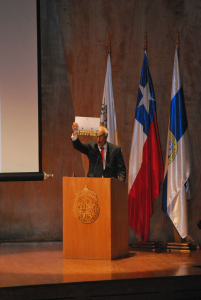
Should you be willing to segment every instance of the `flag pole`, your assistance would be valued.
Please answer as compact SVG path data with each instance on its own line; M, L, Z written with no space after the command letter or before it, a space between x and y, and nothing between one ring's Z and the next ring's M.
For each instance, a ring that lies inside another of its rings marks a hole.
M179 32L177 32L176 45L177 49L179 49L179 43L180 45L179 40Z
M186 238L181 238L181 237L176 228L174 227L176 226L173 226L173 230L175 242L182 243L180 244L185 243L194 243L194 241L188 233ZM176 35L177 35L176 38L176 47L179 52L180 45L179 32L177 32ZM182 250L181 251L182 253Z
M173 230L175 242L181 243L185 241L185 239L182 239L180 235L175 227L176 226L173 226ZM176 35L176 47L178 51L179 49L179 32L177 32Z
M108 33L108 53L110 56L111 52L111 48L110 37L110 33Z
M144 49L146 52L147 48L147 32L145 32L144 39Z

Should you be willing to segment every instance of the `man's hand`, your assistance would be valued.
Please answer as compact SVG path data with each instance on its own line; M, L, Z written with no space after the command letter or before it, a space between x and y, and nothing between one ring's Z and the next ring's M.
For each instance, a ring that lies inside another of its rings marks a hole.
M72 127L73 134L75 134L75 130L79 127L77 123L75 122L73 122Z

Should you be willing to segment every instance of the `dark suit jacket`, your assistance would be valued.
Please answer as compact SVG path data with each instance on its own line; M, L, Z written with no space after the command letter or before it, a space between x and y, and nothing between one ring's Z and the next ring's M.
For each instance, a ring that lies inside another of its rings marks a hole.
M97 143L93 141L90 141L86 144L81 143L79 139L79 138L75 141L73 141L73 145L75 149L87 155L89 160L89 168L87 176L90 177L100 177L109 178L113 177L117 178L122 181L125 181L126 177L126 169L124 161L120 147L115 145L108 142L107 143L107 150L105 166L105 170L103 170L102 160L100 152Z

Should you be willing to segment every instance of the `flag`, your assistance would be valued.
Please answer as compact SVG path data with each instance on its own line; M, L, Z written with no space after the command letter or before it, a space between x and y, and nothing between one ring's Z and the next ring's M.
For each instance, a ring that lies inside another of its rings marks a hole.
M191 165L192 158L188 128L188 125L184 98L183 87L181 82L180 71L177 46L176 47L173 70L172 85L170 109L170 116L169 121L166 154L166 159L164 175L162 209L167 216L169 216L177 230L182 238L186 237L188 233L187 202L185 185L190 175Z
M129 224L132 228L142 239L142 243L147 241L149 236L150 223L150 219L152 215L152 204L154 200L159 194L159 187L163 180L163 164L160 144L157 124L156 109L155 97L151 78L148 66L147 56L145 50L137 102L136 109L133 135L132 140L129 164L128 189L129 213Z
M100 120L100 124L108 129L108 139L107 137L108 142L112 143L116 145L119 145L118 131L117 128L116 115L114 103L113 89L112 84L112 74L111 63L110 54L108 54L107 63L107 67L105 79L104 89L102 103Z

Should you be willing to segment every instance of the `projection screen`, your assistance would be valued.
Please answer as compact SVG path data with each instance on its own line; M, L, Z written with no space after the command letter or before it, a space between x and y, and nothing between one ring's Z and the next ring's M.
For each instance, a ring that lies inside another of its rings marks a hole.
M39 12L39 1L31 0L0 0L0 181L25 180L43 180L41 156L41 119L40 82L40 63Z

